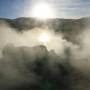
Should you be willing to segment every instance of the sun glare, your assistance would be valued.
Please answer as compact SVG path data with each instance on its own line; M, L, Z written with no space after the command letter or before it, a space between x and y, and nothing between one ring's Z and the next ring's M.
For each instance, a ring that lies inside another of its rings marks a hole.
M48 3L44 2L41 2L36 4L32 7L32 11L31 15L34 17L41 19L53 18L54 16L53 10Z
M40 38L38 38L40 42L46 43L50 40L50 36L46 33L42 33L39 37Z

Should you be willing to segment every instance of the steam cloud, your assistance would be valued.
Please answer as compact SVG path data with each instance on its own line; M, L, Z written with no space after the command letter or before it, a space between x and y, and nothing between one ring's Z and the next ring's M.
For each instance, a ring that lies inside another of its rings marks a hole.
M89 83L90 85L90 76L89 78L90 68L90 44L89 40L90 36L89 37L90 31L88 30L86 30L79 35L80 44L77 45L70 42L65 39L63 39L63 35L59 34L58 35L53 31L51 31L51 33L54 38L51 42L45 45L46 46L40 45L41 43L34 39L37 38L37 33L38 33L42 30L39 28L35 28L31 30L27 31L28 30L21 32L16 32L16 30L5 23L4 23L0 25L0 89L3 90L15 90L21 90L25 88L25 90L29 90L27 89L34 90L44 90L43 88L45 83L47 90L52 90L52 86L56 90L64 89L65 90L70 90L70 88L74 89L75 90L81 90L79 89L85 90L89 90L90 88ZM50 83L53 85L49 86L48 87L49 84ZM47 27L47 31L50 32L48 28Z

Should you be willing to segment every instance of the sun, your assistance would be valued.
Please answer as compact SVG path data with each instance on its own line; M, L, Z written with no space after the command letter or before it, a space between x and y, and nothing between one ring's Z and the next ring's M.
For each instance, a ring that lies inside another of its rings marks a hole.
M41 2L36 4L32 7L32 11L31 15L34 17L41 19L54 18L54 15L53 10L48 3L44 2Z

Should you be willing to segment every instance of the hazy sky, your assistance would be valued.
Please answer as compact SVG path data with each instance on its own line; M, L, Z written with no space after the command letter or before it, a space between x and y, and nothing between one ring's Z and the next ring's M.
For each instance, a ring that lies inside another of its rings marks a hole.
M52 4L53 7L56 13L56 17L67 18L76 18L90 16L90 0L43 0L45 1L51 4ZM32 5L32 3L41 1L39 0L0 0L0 17L7 18L14 18L28 16L26 17L30 16L30 12Z

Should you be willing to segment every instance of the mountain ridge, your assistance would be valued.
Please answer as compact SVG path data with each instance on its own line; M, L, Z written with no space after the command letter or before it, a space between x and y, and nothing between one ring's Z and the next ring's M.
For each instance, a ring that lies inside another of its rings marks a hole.
M30 17L32 18L28 17L18 17L20 18L12 19L4 18L0 18L0 23L4 22L5 23L9 25L10 27L15 28L16 31L20 32L30 30L34 28L42 28L42 29L46 27L47 27L51 30L53 30L57 33L62 33L64 36L64 38L75 43L77 43L77 39L78 35L84 31L87 27L87 26L90 27L90 17L86 17L78 19L67 19L57 18L53 19L41 20L34 18Z

